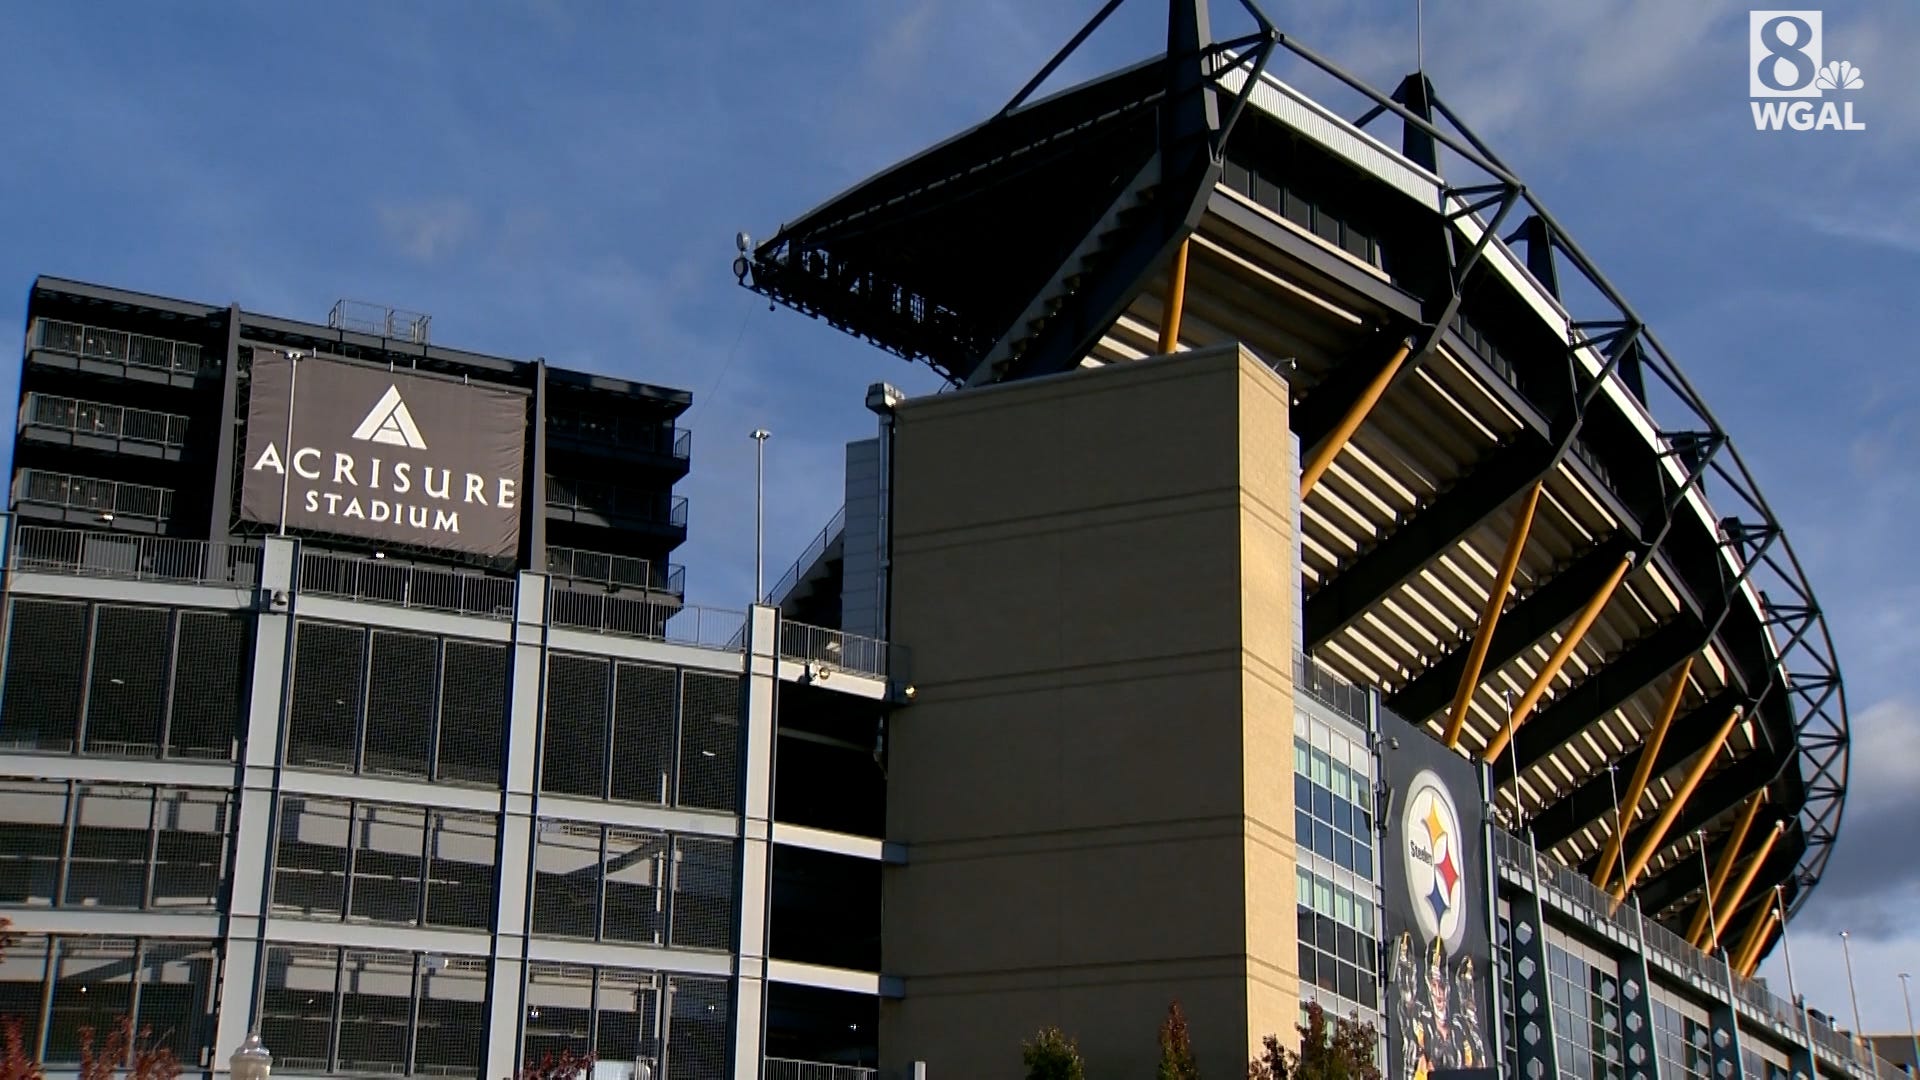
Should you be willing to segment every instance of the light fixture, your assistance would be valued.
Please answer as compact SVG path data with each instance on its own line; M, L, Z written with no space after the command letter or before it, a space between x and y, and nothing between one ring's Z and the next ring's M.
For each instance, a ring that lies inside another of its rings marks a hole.
M249 1034L240 1048L231 1056L230 1063L232 1080L268 1080L272 1064L272 1056L257 1031Z

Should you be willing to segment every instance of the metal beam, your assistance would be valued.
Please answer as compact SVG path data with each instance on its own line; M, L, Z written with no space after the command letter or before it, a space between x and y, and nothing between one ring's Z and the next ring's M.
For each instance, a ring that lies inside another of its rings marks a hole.
M1186 288L1190 240L1182 240L1174 259L1164 309L1158 347L1159 354L1171 354L1177 350Z
M1309 652L1330 639L1464 538L1480 523L1552 468L1553 448L1539 436L1527 435L1494 451L1478 467L1409 520L1347 566L1306 599L1302 625L1305 647ZM1456 676L1448 685L1449 696L1458 680Z
M1632 700L1680 663L1705 648L1710 635L1698 620L1685 612L1629 646L1624 652L1544 707L1526 727L1515 735L1513 752L1494 764L1497 778L1510 779L1516 767L1523 773L1578 737L1582 731Z
M1724 909L1731 913L1737 913L1746 895L1784 831L1787 823L1787 819L1778 819L1764 838L1758 850L1747 862L1732 891Z
M1767 748L1750 753L1719 770L1711 779L1699 785L1669 829L1669 836L1686 836L1704 828L1712 821L1741 803L1755 792L1770 786L1794 758L1792 747L1779 749ZM1639 834L1629 833L1626 846L1632 851L1651 834L1651 826L1642 829ZM1783 814L1797 813L1797 808L1775 800L1775 806ZM1582 868L1590 873L1591 865Z
M1757 912L1753 927L1749 932L1751 940L1744 946L1737 969L1741 979L1751 979L1764 953L1764 946L1770 942L1781 917L1770 903L1766 908Z
M1314 446L1302 470L1301 497L1309 495L1336 456L1348 443L1391 384L1410 354L1412 343L1404 340L1385 364L1379 368L1357 399L1353 402L1326 438Z
M1747 808L1724 841L1719 859L1708 881L1695 915L1687 930L1686 939L1697 948L1701 948L1714 923L1713 916L1718 906L1721 896L1749 832L1766 800L1764 791L1752 797Z
M1693 661L1691 655L1684 660L1672 679L1661 709L1644 743L1645 750L1637 762L1626 792L1615 806L1615 822L1608 843L1592 876L1593 883L1598 887L1605 888L1618 861L1627 830L1633 827L1644 791L1652 776L1654 766L1688 684Z
M1484 755L1484 760L1493 761L1503 751L1516 730L1523 724L1611 599L1626 575L1636 562L1635 556L1630 553L1621 557L1612 573L1594 593L1565 632L1509 716L1506 724L1489 744Z
M1486 668L1496 672L1576 614L1616 569L1631 546L1629 538L1618 535L1579 556L1557 574L1513 605L1501 618L1486 656ZM1449 704L1467 663L1466 649L1457 649L1387 698L1388 708L1402 718L1417 725Z
M1729 711L1709 745L1697 757L1682 783L1643 838L1623 878L1612 890L1616 903L1625 896L1660 846L1666 834L1724 745L1744 710L1737 707Z
M1528 491L1515 515L1506 549L1493 586L1489 591L1475 634L1467 663L1454 698L1444 743L1450 749L1456 749L1468 715L1473 697L1479 685L1488 647L1509 593L1537 507L1543 484L1537 480Z
M1650 757L1653 761L1649 778L1663 776L1699 752L1706 745L1724 712L1747 700L1745 693L1729 688L1689 710L1670 725L1670 731L1657 750L1643 745L1624 754L1614 764L1630 774L1637 771ZM1614 784L1603 769L1543 809L1530 823L1537 839L1543 848L1556 846L1596 821L1611 819L1615 799Z

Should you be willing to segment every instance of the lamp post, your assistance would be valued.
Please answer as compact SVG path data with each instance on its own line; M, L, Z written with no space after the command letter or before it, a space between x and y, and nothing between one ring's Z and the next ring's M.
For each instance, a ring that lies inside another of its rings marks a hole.
M765 603L763 576L764 512L764 452L765 444L772 434L767 428L757 428L750 434L756 443L756 480L755 519L756 523L754 580L755 586L753 604Z
M240 1048L234 1052L230 1059L230 1064L232 1080L268 1080L272 1064L272 1056L257 1031L249 1034Z
M1909 1072L1910 1075L1920 1075L1920 1029L1915 1028L1908 987L1910 974L1903 972L1898 974L1902 987L1903 1002L1914 1056L1913 1065Z
M1848 978L1850 998L1854 1021L1854 1038L1857 1043L1864 1040L1850 952L1850 933L1843 929L1839 933L1843 946L1843 953Z

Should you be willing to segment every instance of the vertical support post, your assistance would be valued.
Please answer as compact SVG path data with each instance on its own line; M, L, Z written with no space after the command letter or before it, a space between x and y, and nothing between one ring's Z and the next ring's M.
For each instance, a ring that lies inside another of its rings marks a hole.
M739 837L740 849L736 939L738 958L733 998L732 1077L736 1080L758 1080L761 1072L766 1016L766 947L770 900L770 836L776 727L775 696L778 689L778 609L756 604L748 614L742 771L742 802Z
M1657 1050L1657 1041L1651 1008L1651 986L1645 958L1645 923L1636 901L1634 908L1635 947L1630 950L1615 950L1618 968L1626 1067L1626 1080L1660 1080L1661 1073Z
M543 573L547 571L546 486L547 438L547 364L543 357L535 361L534 382L531 405L533 416L529 426L528 475L523 476L522 489L526 494L522 499L524 550L522 568Z
M1404 341L1374 377L1337 426L1311 453L1302 470L1301 498L1308 496L1337 455L1343 449L1390 386L1411 352L1411 341Z
M1576 617L1511 713L1507 724L1485 750L1485 761L1495 761L1520 725L1524 723L1607 604L1635 561L1631 554L1622 558L1609 577L1595 593Z
M1693 659L1690 655L1679 667L1663 701L1662 709L1643 745L1640 757L1626 793L1617 803L1615 827L1592 878L1597 887L1606 887L1619 860L1626 834L1636 820L1639 806L1665 738L1677 713L1690 677Z
M241 314L240 308L235 304L229 306L221 410L213 435L215 471L209 515L208 538L215 542L230 541L232 537L230 528L233 511L233 480L236 434L232 421L237 406L238 360Z
M502 734L501 812L498 819L496 904L489 961L488 1018L482 1076L511 1076L519 1071L522 1060L521 1039L527 1007L524 997L533 879L537 842L537 789L544 707L545 644L548 621L548 579L544 574L524 571L518 574L508 668L509 680Z
M1505 553L1482 613L1452 706L1444 742L1450 750L1457 747L1469 712L1473 696L1480 684L1482 671L1492 638L1524 550L1544 481L1536 481L1528 490L1515 516Z
M1177 351L1186 287L1190 240L1183 240L1177 249L1170 269L1168 290L1165 300L1157 352L1169 355Z
M1537 888L1530 890L1520 890L1509 897L1515 1003L1516 1045L1515 1076L1535 1080L1559 1080L1550 996L1544 921ZM1537 874L1537 853L1530 852L1536 863Z
M269 902L286 701L291 667L295 571L298 553L297 540L268 536L264 541L256 603L248 701L241 755L239 802L235 812L231 891L222 919L223 957L214 1056L216 1070L224 1071L230 1052L237 1050L257 1021L258 996L264 971L266 914Z
M1761 792L1752 797L1740 818L1724 843L1718 860L1688 930L1687 939L1697 948L1707 948L1706 941L1712 925L1711 916L1718 907L1722 892L1738 860L1738 856L1765 800L1765 793Z
M1731 960L1723 955L1727 962L1724 1000L1715 1000L1709 1009L1710 1050L1713 1061L1712 1080L1739 1080L1744 1074L1734 982Z

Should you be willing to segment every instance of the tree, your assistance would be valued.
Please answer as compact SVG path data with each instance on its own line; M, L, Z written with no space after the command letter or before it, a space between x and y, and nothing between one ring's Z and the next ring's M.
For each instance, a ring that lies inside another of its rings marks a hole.
M78 1028L80 1048L79 1080L115 1080L115 1074L125 1067L127 1080L177 1080L183 1069L170 1050L154 1037L149 1027L142 1027L136 1034L131 1017L123 1017L110 1029L104 1044L95 1052L96 1031L91 1026Z
M1170 1003L1167 1015L1159 1030L1160 1058L1155 1080L1199 1080L1199 1071L1193 1055L1187 1021L1180 1003L1176 1000Z
M526 1065L514 1075L513 1080L579 1080L591 1077L597 1058L592 1052L577 1055L570 1049L564 1049L558 1056L548 1053L537 1059L529 1059Z
M1085 1080L1084 1066L1075 1041L1069 1038L1056 1027L1050 1026L1039 1031L1032 1040L1023 1044L1022 1050L1023 1062L1027 1069L1026 1080Z
M41 1067L25 1049L21 1023L17 1018L10 1016L0 1020L0 1080L43 1080L44 1075Z
M1275 1035L1264 1037L1262 1054L1248 1063L1247 1080L1381 1080L1382 1075L1374 1059L1379 1037L1372 1025L1360 1021L1357 1016L1335 1020L1330 1031L1327 1016L1322 1005L1309 1003L1307 1024L1295 1027L1301 1039L1298 1052L1283 1047Z

